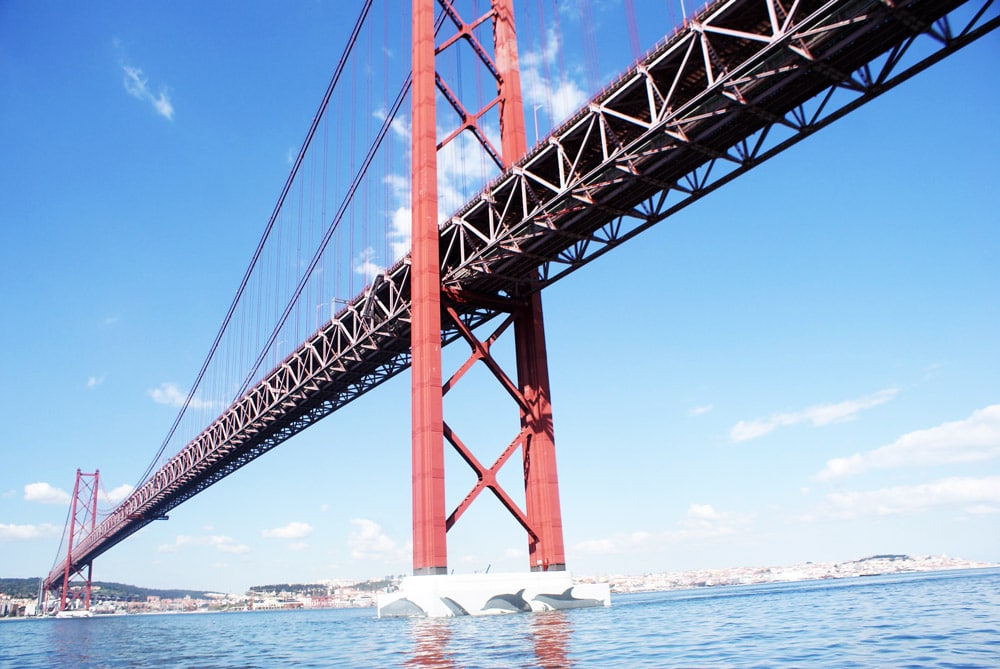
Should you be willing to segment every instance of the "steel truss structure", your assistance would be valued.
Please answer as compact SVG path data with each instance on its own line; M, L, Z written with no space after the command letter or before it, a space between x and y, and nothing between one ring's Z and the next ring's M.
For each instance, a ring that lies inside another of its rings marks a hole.
M712 4L593 98L589 104L482 192L442 228L442 275L446 285L470 286L483 293L510 292L536 269L544 287L829 124L999 25L997 17L987 18L993 0L986 0L958 26L947 14L963 4L960 0L827 0L730 0ZM899 66L920 36L929 37L939 48L905 70Z
M719 0L703 10L592 99L589 104L490 184L473 200L439 227L443 309L452 308L441 320L441 344L448 344L507 311L507 307L557 280L1000 26L994 0ZM245 394L116 508L47 576L46 587L61 587L82 566L175 506L410 366L410 260L408 256L374 280L360 295ZM482 299L449 302L447 295L482 295ZM477 466L485 479L493 469Z

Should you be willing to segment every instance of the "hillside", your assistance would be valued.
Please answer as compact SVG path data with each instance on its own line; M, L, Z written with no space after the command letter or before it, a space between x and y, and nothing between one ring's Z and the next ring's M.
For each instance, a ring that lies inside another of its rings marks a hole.
M93 596L97 599L129 600L144 601L147 596L158 596L162 598L178 599L188 596L192 598L205 598L205 591L174 589L160 589L144 588L126 584L95 581L93 585ZM13 598L31 598L37 596L40 578L0 578L0 594L5 594Z

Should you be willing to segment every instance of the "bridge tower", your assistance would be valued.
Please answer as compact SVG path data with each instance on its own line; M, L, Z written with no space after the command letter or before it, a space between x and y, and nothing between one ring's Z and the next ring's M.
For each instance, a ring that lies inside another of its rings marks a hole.
M99 470L89 474L83 473L77 469L69 519L69 536L59 604L59 611L75 608L90 609L92 574L92 561L77 565L73 561L73 549L95 528L96 524L99 483ZM77 607L77 602L81 602L82 606Z
M526 136L519 73L513 0L491 0L489 12L466 23L450 0L413 0L412 87L412 229L411 280L413 576L405 580L395 604L380 601L379 615L452 615L485 611L493 597L509 593L519 609L554 608L551 596L545 606L533 606L524 598L533 593L562 595L574 587L566 570L541 298L536 285L538 275L523 277L521 295L480 295L441 286L437 151L463 132L471 132L501 169L508 169L527 152ZM510 578L449 577L446 534L477 496L488 488L526 531L530 572ZM443 419L443 397L476 362L483 362L518 407L521 429L491 466L483 465ZM465 39L496 83L497 96L480 111L467 110L435 68L435 57L461 41ZM446 515L444 461L445 440L475 472L478 481L455 510ZM447 381L443 381L441 348L443 319L447 319L472 348L471 356ZM509 314L496 331L483 342L458 317L455 303L492 308ZM496 479L498 472L520 448L522 459L525 508L521 509ZM513 380L490 353L491 343L512 325L517 374ZM439 143L437 136L436 96L439 90L461 119L460 127ZM501 139L500 151L492 145L479 121L495 105L498 111ZM435 6L441 5L442 20L453 25L456 33L436 46ZM493 56L478 41L474 31L488 20L493 24ZM587 601L592 605L608 604L606 588ZM583 599L570 597L567 601L579 607Z
M415 574L447 574L446 533L481 490L489 487L527 532L531 571L565 570L565 563L541 300L539 291L531 289L532 277L526 277L527 294L506 301L514 328L517 372L515 384L490 355L488 348L454 318L474 352L466 368L478 359L486 363L518 404L522 429L509 450L520 445L523 459L526 510L521 511L496 481L496 473L511 453L507 453L492 468L483 467L448 427L442 416L442 397L454 384L455 376L443 385L441 354L442 317L449 318L448 300L474 302L485 297L452 292L442 295L440 274L436 155L440 146L437 140L436 92L440 89L462 119L461 131L470 130L505 170L527 152L512 0L492 0L490 11L470 24L463 20L449 0L439 0L446 17L457 29L454 37L435 47L434 0L413 0L412 169L412 297L413 565ZM467 40L496 81L497 97L487 108L474 113L464 109L435 69L435 57L462 39ZM478 483L458 508L446 518L443 453L446 438L477 473ZM502 148L498 157L479 124L482 113L498 104ZM493 21L493 59L477 41L473 29L487 20ZM499 297L489 296L492 305Z

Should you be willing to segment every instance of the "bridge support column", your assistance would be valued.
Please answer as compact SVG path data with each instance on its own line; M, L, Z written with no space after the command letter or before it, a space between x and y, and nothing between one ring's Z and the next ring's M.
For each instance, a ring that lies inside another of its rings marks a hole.
M437 80L434 16L435 0L413 0L412 164L411 347L412 392L413 576L404 579L399 591L379 596L379 616L448 616L547 610L609 605L610 599L608 584L576 585L566 570L542 307L537 275L525 276L519 294L472 294L453 284L444 289L441 283L437 199L436 90L448 86ZM489 489L527 533L530 573L448 575L446 534L482 491ZM484 465L443 419L442 398L476 362L483 362L520 409L520 431L490 466ZM500 167L510 167L527 152L512 0L492 0L494 63L482 48L475 49L497 81L502 152L499 156L478 126L474 133ZM446 440L476 474L477 484L446 518L445 513L443 448ZM471 347L471 357L442 385L441 341L444 312L450 320L448 329L464 338ZM509 314L492 335L481 341L453 307L458 302ZM496 474L521 447L526 508L522 509L499 483ZM513 324L517 377L513 381L489 351L493 342ZM473 27L463 22L451 2L440 1L447 17L457 28L457 36L445 40L441 50L463 38L474 41ZM448 98L465 123L475 126L481 113L469 114L457 99Z
M69 519L69 532L66 558L60 589L59 612L69 609L89 610L92 586L92 562L77 565L73 560L73 550L96 526L97 507L99 484L99 469L91 474L85 474L77 469Z
M443 574L447 572L447 556L445 519L442 390L440 276L437 200L434 14L435 0L413 0L413 42L412 46L413 80L411 93L412 111L411 205L412 215L411 294L412 418L412 466L413 562L414 574Z
M527 520L534 533L529 535L529 562L531 571L564 570L565 566L562 526L555 455L555 447L541 296L539 290L532 290L527 297L526 307L515 312L514 329L518 384L528 408L521 411L522 430L525 435L523 454ZM494 36L497 71L499 76L501 143L504 162L508 167L527 153L526 136L520 80L513 0L494 0Z
M534 535L529 535L529 562L531 571L565 570L565 559L555 451L555 446L544 331L540 293L535 292L527 300L527 306L515 315L514 330L519 386L528 408L521 411L522 430L525 435L522 454L524 469L526 514L529 526L534 530Z
M411 211L412 215L411 290L413 549L414 576L447 574L446 533L483 489L490 489L528 533L529 566L532 571L563 571L565 564L542 306L536 277L525 277L523 295L471 295L449 287L447 300L497 307L511 315L486 343L477 339L448 305L451 322L472 347L471 359L442 386L442 295L437 203L436 118L435 99L439 84L434 63L436 54L434 16L435 0L413 0L412 169ZM476 361L484 361L520 408L521 431L491 468L483 465L443 420L442 397ZM495 63L490 69L497 79L502 155L493 154L499 166L509 167L527 152L512 0L492 0ZM475 471L479 482L449 517L445 516L443 447L446 439ZM496 473L520 445L522 451L526 508L523 512L496 481ZM518 382L512 382L488 352L490 344L512 322L514 329ZM472 40L470 25L463 23L452 5L445 3L446 12L462 34ZM480 117L462 112L463 120ZM458 37L444 42L452 45Z

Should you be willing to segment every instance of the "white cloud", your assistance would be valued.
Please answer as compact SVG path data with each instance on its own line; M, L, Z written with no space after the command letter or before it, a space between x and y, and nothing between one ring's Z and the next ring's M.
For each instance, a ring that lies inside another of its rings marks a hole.
M437 170L438 220L444 220L461 207L478 191L487 180L499 172L496 164L479 142L478 138L470 132L464 131L439 150L437 154ZM501 150L499 127L487 125L481 118L480 128L496 150ZM438 137L446 136L452 130L438 126L437 133Z
M808 423L814 426L823 426L828 424L853 420L859 412L885 403L893 399L898 394L898 389L889 388L864 397L830 404L814 405L798 412L784 413L776 413L765 419L758 419L751 421L740 421L730 429L730 439L735 442L748 441L765 435L780 427L785 427L803 423Z
M922 466L983 461L1000 457L1000 403L976 411L966 419L943 423L934 427L915 431L905 434L892 443L866 453L857 453L845 458L835 458L828 461L823 470L816 475L816 479L827 480L860 473L869 470L913 466Z
M559 35L550 28L546 35L546 43L543 50L526 52L520 60L522 89L525 105L526 113L530 113L534 124L536 107L545 111L549 126L553 127L568 117L587 101L587 96L583 89L556 66L560 46ZM552 72L560 72L561 80L554 80ZM539 138L545 134L544 126L538 132Z
M403 257L410 251L412 242L411 238L412 222L412 213L410 207L406 206L400 206L392 212L391 218L389 235L393 256L393 261Z
M103 383L107 375L103 375L99 377L93 376L89 376L86 383L86 387L89 389L95 388Z
M173 544L163 544L157 547L157 551L163 553L174 553L179 552L181 548L188 546L209 546L214 548L220 553L239 554L249 553L250 549L247 545L237 543L232 537L221 535L200 536L178 535Z
M354 271L364 277L366 281L371 282L377 275L383 271L383 268L374 262L376 253L373 247L367 247L360 252L354 259Z
M194 543L195 538L188 535L178 535L173 544L162 544L157 547L157 551L161 553L176 553L183 547Z
M976 504L965 508L966 512L973 515L981 515L1000 514L1000 505Z
M714 404L709 404L691 408L688 412L688 416L697 416L704 415L710 412L714 409Z
M150 103L158 114L169 120L173 120L174 110L165 87L161 87L157 95L150 90L142 69L126 64L121 67L125 74L123 82L126 91L134 98Z
M122 484L109 491L101 490L98 495L99 499L110 504L116 504L127 497L134 490L133 486L126 484Z
M582 553L595 554L625 554L642 550L665 550L670 546L692 541L732 535L747 530L755 518L753 513L730 512L718 511L713 505L696 503L690 505L683 517L678 520L674 529L660 532L638 531L630 533L622 533L606 538L586 541L576 544L574 549Z
M411 126L406 114L397 112L395 117L390 124L389 128L398 139L409 142L411 138ZM373 117L383 122L387 117L387 113L385 109L379 109L373 112Z
M589 540L578 543L574 546L574 550L586 554L606 555L627 553L644 548L652 535L647 532L640 531L632 533L620 533L608 538Z
M43 538L51 538L60 536L63 531L59 528L50 524L30 525L32 524L24 525L6 524L0 523L0 541L19 541Z
M24 487L24 500L34 502L56 504L69 504L71 500L71 494L44 482L28 484ZM121 484L110 491L98 490L98 499L104 502L114 504L128 496L134 488L128 484Z
M179 408L183 406L187 396L175 383L165 382L158 388L148 390L147 394L157 403ZM193 409L212 408L214 403L210 401L201 399L196 396L191 399L189 407Z
M397 561L405 558L404 553L391 538L387 536L379 524L367 519L351 519L350 522L354 529L350 533L348 537L348 545L351 550L351 557L356 560L379 561Z
M307 537L313 532L313 528L308 523L294 521L283 527L270 529L266 529L261 532L262 536L266 538L289 539L301 539Z
M984 508L1000 505L1000 476L978 477L954 477L923 484L891 487L867 491L830 492L826 497L826 503L817 513L807 517L808 521L824 517L847 519L865 516L884 516L919 512L934 507L948 505L966 505L969 513L982 513Z
M36 482L24 486L24 498L26 501L50 504L69 504L71 500L70 494L47 483L43 482Z
M691 504L683 518L677 522L678 529L671 534L674 539L684 539L707 538L734 534L746 528L753 520L755 516L751 513L729 512L722 512L707 504Z
M237 543L233 538L226 536L210 536L206 542L220 552L226 553L241 554L249 552L250 548L246 545Z

